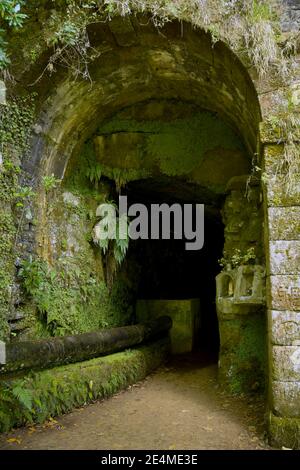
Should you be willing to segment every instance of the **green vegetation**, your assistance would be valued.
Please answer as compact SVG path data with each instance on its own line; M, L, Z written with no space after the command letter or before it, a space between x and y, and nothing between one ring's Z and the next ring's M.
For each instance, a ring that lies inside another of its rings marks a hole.
M270 413L269 418L269 427L271 438L271 444L279 448L299 449L300 445L300 420L298 417L292 418L276 416Z
M47 175L42 178L42 184L46 192L46 193L54 189L56 189L61 182L61 180L56 178L53 174L49 176L47 176Z
M165 339L149 345L80 363L55 368L29 374L22 379L8 379L1 385L0 392L2 400L0 406L0 431L7 431L13 427L35 422L41 423L48 419L69 411L76 407L107 397L142 379L161 364L167 356L169 348L169 341Z
M4 69L6 67L10 64L10 59L6 51L7 45L6 36L7 30L12 29L19 29L22 27L23 23L27 16L20 11L25 2L22 0L17 1L15 0L1 0L0 5L0 18L4 24L5 29L0 29L0 69Z
M298 103L295 102L290 91L288 91L284 102L281 106L276 116L269 116L266 121L266 123L270 128L271 132L275 134L278 140L278 144L284 144L282 153L277 162L276 174L282 176L286 194L291 193L298 188L300 171L300 156L299 135L300 122L299 107ZM268 184L268 177L264 173L264 182Z
M219 119L207 112L201 113L195 113L194 116L188 119L177 119L171 122L155 121L146 121L124 120L117 118L113 118L108 122L103 124L99 129L99 134L104 135L122 132L144 133L145 137L145 148L140 148L141 158L145 167L150 167L152 162L156 162L159 166L162 173L170 176L187 175L200 163L206 152L215 148L221 147L228 150L235 149L244 149L237 135ZM132 179L139 174L132 173ZM123 169L125 176L126 178L126 173Z
M105 200L106 208L105 213L97 214L102 217L98 223L94 228L93 235L93 240L100 248L104 255L112 250L116 262L120 265L125 257L129 247L129 220L126 214L122 215L118 215L118 208L116 204ZM107 235L107 237L100 236L104 231Z
M13 282L15 252L15 242L19 228L22 223L24 212L24 202L34 195L33 190L29 187L21 187L19 183L19 178L21 173L20 166L20 159L27 154L29 146L30 131L34 116L34 96L29 96L12 100L6 105L0 105L0 140L1 144L0 151L1 160L0 167L0 274L0 339L7 339L9 332L6 320L7 314L10 310L11 292L12 281ZM17 223L14 211L19 208L23 208Z
M33 392L26 387L29 383L29 377L24 379L17 379L11 383L7 381L3 381L0 386L0 395L1 399L0 412L0 431L7 431L11 426L11 409L14 409L15 419L26 422L26 421L30 421L32 415L33 403Z
M86 176L92 184L94 184L96 189L98 189L98 187L103 171L102 165L99 164L101 163L96 163L92 164L92 162L88 167L86 171Z
M130 293L126 285L119 281L115 282L110 293L103 281L99 281L86 266L86 260L74 265L71 261L67 266L62 264L56 268L50 267L44 260L38 259L23 261L19 274L25 291L37 309L37 323L43 325L41 332L44 336L51 335L55 336L80 333L108 327L118 326L130 323L132 308L130 304ZM33 336L37 335L37 330Z
M261 313L250 315L244 318L238 318L231 320L220 322L221 346L221 361L222 369L227 372L221 378L232 393L237 394L251 391L255 392L264 390L266 379L267 349L265 315Z
M254 264L256 258L255 249L254 247L249 247L243 255L242 251L239 249L234 248L232 256L229 256L225 250L224 252L224 256L219 260L219 264L221 267L225 267L229 265L234 269L242 265Z
M35 45L27 51L26 57L33 62L38 58L44 48L53 47L54 51L45 70L51 73L55 70L55 64L60 63L69 68L74 76L90 79L88 68L89 62L98 54L90 45L87 29L88 25L100 22L109 22L114 16L125 16L139 13L148 14L156 27L161 27L174 19L190 22L195 26L210 32L213 42L222 40L231 48L242 56L246 56L257 69L262 76L274 69L278 76L290 73L289 60L295 48L293 44L296 38L291 38L288 44L284 44L280 50L281 34L277 13L278 7L276 0L265 1L261 0L228 1L222 0L208 0L204 1L186 0L155 2L151 0L105 0L101 1L87 0L68 0L64 2L55 2L55 8L44 18L44 31L35 35ZM16 2L12 0L4 0L1 14L7 29L12 27L20 29L26 34L31 24L31 18L34 14L36 5L33 1L26 2L26 8L22 8L25 2ZM2 57L2 69L10 63L6 51L10 46L4 42L7 31L2 31L2 43L1 47Z

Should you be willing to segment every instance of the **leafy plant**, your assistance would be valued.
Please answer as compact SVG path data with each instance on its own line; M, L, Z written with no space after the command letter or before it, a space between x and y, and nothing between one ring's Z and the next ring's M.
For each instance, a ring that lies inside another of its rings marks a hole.
M16 200L16 207L24 207L24 201L28 200L28 199L33 197L37 194L32 190L32 187L24 186L19 186L15 192L14 191L14 196Z
M228 265L232 268L236 268L241 265L253 264L256 258L255 249L256 248L252 247L245 251L247 252L242 253L240 249L234 249L233 253L230 257L226 252L224 252L224 256L219 260L219 264L221 267L225 267Z
M100 248L103 254L107 254L111 249L118 265L120 265L126 256L127 251L129 247L129 221L126 214L119 216L118 213L118 209L115 203L108 200L105 204L111 208L111 210L107 210L106 215L95 225L93 232L93 240ZM100 212L97 209L97 216ZM102 235L104 231L105 236Z
M22 0L18 1L14 0L1 0L0 5L0 18L7 27L17 29L21 28L27 15L20 11L25 2ZM4 69L9 65L10 61L6 51L7 43L4 38L6 34L6 29L0 29L0 69Z
M53 46L59 43L60 43L74 46L80 35L80 28L74 23L68 19L61 27L58 31L56 31L52 39Z
M32 422L32 417L35 412L33 404L33 392L27 388L28 378L18 380L14 380L12 383L4 381L0 387L0 396L1 400L0 413L0 431L6 431L11 427L10 418L12 409L15 418L20 424L24 424L27 422Z
M61 182L61 180L56 178L53 173L51 176L47 176L47 175L42 178L42 183L44 188L46 192L50 192L49 191L57 188L57 187Z
M94 164L92 164L87 168L86 172L86 176L89 180L89 181L95 185L95 186L97 190L102 174L102 166L98 163Z
M46 263L44 263L39 260L34 260L31 257L27 260L22 260L21 267L19 271L19 275L23 281L23 286L25 290L29 295L35 295L38 291L42 291L43 285L48 275L53 278L54 274L51 275L48 268L47 269Z

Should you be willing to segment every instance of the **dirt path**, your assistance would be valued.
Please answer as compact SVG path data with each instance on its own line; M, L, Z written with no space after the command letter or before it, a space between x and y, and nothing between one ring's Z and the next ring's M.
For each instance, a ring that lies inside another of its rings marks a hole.
M223 393L217 385L215 365L199 365L199 359L186 357L174 360L141 383L107 400L86 406L69 414L51 421L42 426L27 427L8 435L2 435L0 439L0 449L109 449L113 450L126 449L176 449L264 449L269 448L264 441L264 426L263 422L264 406L257 398L231 397Z

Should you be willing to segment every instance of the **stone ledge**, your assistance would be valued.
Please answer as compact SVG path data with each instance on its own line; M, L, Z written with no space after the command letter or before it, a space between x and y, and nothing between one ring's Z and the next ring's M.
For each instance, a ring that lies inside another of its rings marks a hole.
M68 365L25 375L21 379L26 378L24 389L32 399L31 409L25 409L12 393L10 401L0 403L0 431L7 431L13 427L36 422L41 423L50 417L57 416L70 411L74 408L96 400L108 397L134 383L141 380L154 369L161 365L168 355L170 347L170 339L166 338L138 348L83 362ZM6 390L20 383L20 378L6 379Z
M296 418L278 417L271 413L270 412L269 419L269 428L270 444L279 448L283 447L294 449L300 449L300 418Z
M273 410L277 415L285 417L296 417L300 418L300 382L287 382L273 381L272 386L272 402Z
M277 311L273 310L268 312L269 336L270 340L273 345L284 346L300 346L300 312L284 311Z
M300 346L273 346L271 349L271 358L272 376L273 380L277 381L292 382L300 382Z

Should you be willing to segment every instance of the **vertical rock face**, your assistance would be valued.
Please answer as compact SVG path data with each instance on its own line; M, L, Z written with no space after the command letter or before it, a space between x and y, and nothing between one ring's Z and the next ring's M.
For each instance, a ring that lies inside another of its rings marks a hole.
M300 26L300 5L298 0L282 0L283 6L283 13L281 19L281 27L284 32L297 31L299 30Z
M6 89L5 84L1 79L0 82L0 105L5 105L6 103Z
M232 391L236 393L244 391L264 389L266 380L266 368L267 364L266 343L265 288L263 238L262 228L263 212L262 194L257 182L252 181L250 177L231 178L227 186L228 192L223 210L223 217L225 236L223 271L217 277L217 294L216 303L219 321L220 339L219 376L222 382Z

